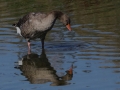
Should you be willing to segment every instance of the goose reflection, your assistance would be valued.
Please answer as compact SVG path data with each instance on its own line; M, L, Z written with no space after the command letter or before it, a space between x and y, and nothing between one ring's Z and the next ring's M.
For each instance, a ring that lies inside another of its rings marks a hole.
M41 55L35 54L31 54L33 53L25 55L18 63L19 64L18 66L18 70L19 68L22 72L22 75L24 75L30 83L35 84L41 84L49 82L53 82L49 85L55 86L66 85L71 84L67 82L72 79L73 75L73 65L71 65L71 68L69 70L65 71L66 73L67 74L61 77L60 77L55 73L58 72L54 69L55 68L51 66L51 64L46 56L45 51L43 48Z

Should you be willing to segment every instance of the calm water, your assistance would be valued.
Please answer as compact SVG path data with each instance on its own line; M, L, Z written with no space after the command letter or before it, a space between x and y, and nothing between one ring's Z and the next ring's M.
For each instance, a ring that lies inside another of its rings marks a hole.
M114 0L74 0L76 1L70 0L57 0L59 1L51 0L17 0L13 2L13 0L0 0L0 68L0 90L68 90L66 89L73 90L120 90L120 43L119 38L120 40L120 1L118 0L112 1ZM42 11L48 12L52 10L61 10L66 13L70 15L72 23L72 30L70 33L58 20L54 27L47 35L45 42L45 50L41 51L41 42L38 40L32 41L32 54L28 55L27 52L27 45L25 40L21 37L16 34L16 31L12 24L18 22L19 18L29 12L38 11Z

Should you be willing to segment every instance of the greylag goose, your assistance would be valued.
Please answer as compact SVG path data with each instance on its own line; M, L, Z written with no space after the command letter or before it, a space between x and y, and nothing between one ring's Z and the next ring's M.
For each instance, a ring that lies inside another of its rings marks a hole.
M46 35L49 30L51 30L57 18L58 19L67 27L67 29L71 31L70 23L70 19L68 15L65 14L60 11L52 11L52 12L45 14L46 13L36 12L37 13L33 12L29 13L24 16L20 19L19 20L16 24L13 24L13 26L15 26L17 30L17 32L20 36L24 37L27 41L28 49L28 51L32 51L31 50L30 40L34 39L39 38L41 39L42 47L43 50L44 48L44 40Z

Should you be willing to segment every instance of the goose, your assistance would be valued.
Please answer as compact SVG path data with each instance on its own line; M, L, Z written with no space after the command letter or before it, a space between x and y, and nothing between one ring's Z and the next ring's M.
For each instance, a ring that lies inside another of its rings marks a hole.
M29 53L31 51L31 47L30 43L31 45L30 41L37 38L40 38L42 45L42 49L44 49L44 43L45 37L48 31L50 31L54 25L54 24L58 18L65 26L66 26L69 31L71 31L70 21L70 17L66 14L60 11L52 11L48 13L36 12L31 12L27 14L21 18L20 18L18 22L12 25L17 29L17 33L21 36L24 37L27 41L28 49Z

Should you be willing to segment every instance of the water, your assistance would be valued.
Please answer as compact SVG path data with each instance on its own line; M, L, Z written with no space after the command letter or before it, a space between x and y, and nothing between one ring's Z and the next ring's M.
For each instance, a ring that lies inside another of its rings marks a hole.
M0 90L40 90L38 89L45 90L67 90L65 89L74 90L120 90L120 44L119 40L120 36L120 30L119 32L120 26L120 0L113 1L108 0L82 0L70 1L62 0L58 1L44 0L18 0L13 2L13 0L0 0L0 12L1 10L0 19L0 62L1 60L0 67L1 65L0 72ZM45 42L45 50L41 51L41 43L39 39L32 41L32 54L30 55L27 54L27 45L25 40L16 34L16 31L12 24L18 22L19 18L29 12L36 11L42 11L48 12L52 10L61 10L66 13L70 15L72 23L72 30L70 33L58 20L54 27L47 35Z

